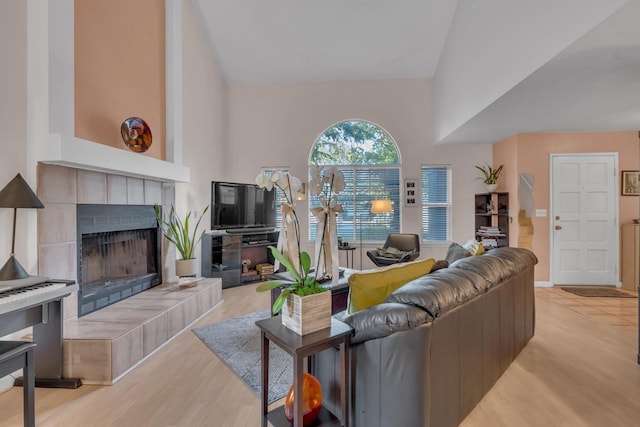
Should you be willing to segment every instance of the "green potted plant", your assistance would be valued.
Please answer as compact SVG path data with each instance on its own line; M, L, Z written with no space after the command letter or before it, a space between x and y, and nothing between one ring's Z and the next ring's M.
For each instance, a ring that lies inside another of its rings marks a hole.
M203 217L208 210L209 206L205 207L198 219L192 232L190 228L190 222L191 212L187 213L183 221L172 206L167 220L165 221L162 216L162 211L159 205L155 205L156 218L162 230L164 237L169 241L174 244L182 259L176 261L176 273L179 277L196 276L198 272L198 260L194 253L195 247L200 241L204 235L205 231L198 233L198 227Z
M503 169L504 165L501 165L495 168L487 164L483 166L474 165L475 167L482 172L483 176L477 179L482 179L486 187L488 192L492 192L496 190L497 186L497 180L501 174Z
M286 203L283 209L283 226L280 232L280 241L284 243L281 250L274 246L268 246L276 262L282 265L288 270L289 280L275 280L264 282L255 289L259 292L268 291L278 287L283 288L272 304L272 314L282 311L282 325L300 335L304 335L331 326L331 296L329 291L318 282L316 276L311 270L311 258L308 253L300 249L300 227L294 204L294 196L301 185L300 180L286 172L277 171L272 174L262 173L256 177L256 183L261 187L270 190L275 186L284 192L286 199Z

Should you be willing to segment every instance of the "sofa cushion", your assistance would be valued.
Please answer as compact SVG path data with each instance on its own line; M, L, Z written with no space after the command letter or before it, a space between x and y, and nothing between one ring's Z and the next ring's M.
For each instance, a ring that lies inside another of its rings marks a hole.
M383 302L389 294L406 283L416 278L429 273L435 262L435 259L425 259L406 263L396 264L390 266L373 269L352 274L349 278L349 282L348 313L350 314L363 309Z
M448 263L451 264L460 259L467 257L471 255L467 250L457 243L453 242L450 245L447 251L445 258Z
M477 273L481 278L473 283L478 290L485 292L493 286L501 282L519 271L522 267L515 262L508 259L489 255L493 250L484 255L466 258L459 260L450 266L449 269L461 269Z
M533 265L537 264L538 260L534 253L527 249L521 248L514 248L500 247L487 252L486 255L491 256L498 258L512 261L520 266Z
M433 319L427 312L417 307L409 306L403 304L387 303L382 303L346 316L340 320L348 324L354 329L354 333L350 340L352 344L387 336L397 331L407 330L432 321Z
M453 270L448 268L439 270L430 274L413 280L392 293L384 302L389 303L401 303L416 306L425 310L434 318L440 317L450 310L475 297L479 292L474 283L483 279L478 274L463 270Z

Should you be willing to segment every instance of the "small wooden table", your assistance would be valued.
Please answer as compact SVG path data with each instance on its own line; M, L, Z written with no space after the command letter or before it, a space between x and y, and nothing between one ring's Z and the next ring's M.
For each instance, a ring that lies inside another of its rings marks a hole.
M255 322L261 332L261 363L262 383L261 387L262 401L262 426L266 427L269 421L276 427L290 425L284 414L284 405L268 412L268 397L269 341L273 342L293 357L294 373L294 427L302 427L303 410L302 399L297 397L303 395L303 368L305 358L326 349L339 345L340 351L340 370L341 382L340 386L342 417L342 422L333 414L323 407L314 426L343 426L348 427L349 401L348 395L349 385L349 338L353 330L350 326L338 320L332 318L331 327L326 329L305 335L299 335L283 326L281 322L281 317L277 316Z

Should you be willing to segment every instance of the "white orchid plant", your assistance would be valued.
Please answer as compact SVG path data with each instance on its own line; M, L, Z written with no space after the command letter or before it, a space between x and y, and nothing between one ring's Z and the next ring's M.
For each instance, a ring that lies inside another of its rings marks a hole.
M285 286L272 305L272 314L279 313L289 294L294 293L300 296L309 295L326 291L317 281L314 275L310 274L311 264L311 258L308 253L300 250L300 227L298 218L295 208L295 196L302 187L301 180L284 171L277 170L272 173L263 172L257 176L255 181L258 186L270 190L278 187L285 195L286 203L281 206L283 219L277 247L268 246L277 263L283 264L292 275L295 282L279 280L269 281L259 285L256 290L262 292L278 287Z
M337 205L337 194L345 188L345 182L343 173L336 166L313 166L311 170L310 192L314 195L319 195L319 198L322 204Z
M338 242L336 218L336 213L342 212L342 207L338 202L338 193L345 189L345 181L343 173L336 166L314 166L311 170L310 193L317 196L321 205L311 210L318 220L316 239L316 252L318 256L316 272L325 271L336 283L339 275Z

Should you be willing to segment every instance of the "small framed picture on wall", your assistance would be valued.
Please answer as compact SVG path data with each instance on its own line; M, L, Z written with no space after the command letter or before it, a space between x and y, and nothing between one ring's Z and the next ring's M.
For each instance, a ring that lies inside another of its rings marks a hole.
M404 179L404 206L417 206L418 194L417 180L413 179Z
M628 171L622 171L621 188L621 195L626 196L639 196L639 171L636 170Z

